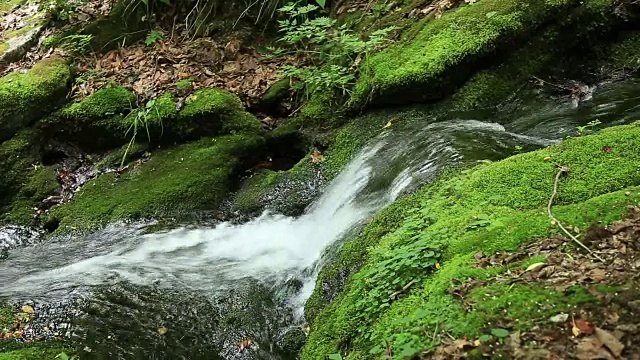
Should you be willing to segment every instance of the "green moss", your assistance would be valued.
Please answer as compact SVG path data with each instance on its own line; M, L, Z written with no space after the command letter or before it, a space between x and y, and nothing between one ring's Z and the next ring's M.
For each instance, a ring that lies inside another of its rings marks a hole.
M446 14L439 19L424 22L424 25L415 36L408 38L369 58L365 63L353 95L351 106L359 107L370 100L377 104L408 102L440 98L452 85L461 81L472 72L473 62L492 53L506 41L523 37L554 17L560 16L576 2L570 0L556 1L538 0L524 4L513 2L509 0L488 0L469 6L463 6Z
M278 103L288 96L291 91L290 78L285 78L278 81L271 85L265 94L261 98L261 105L267 107L274 107L278 105Z
M63 352L69 355L73 354L73 352L61 345L54 342L44 343L31 344L20 346L12 346L15 350L0 352L0 360L53 360L57 359L57 355ZM0 344L0 351L2 351L2 344Z
M37 131L43 138L58 138L75 143L89 151L94 151L121 145L127 141L126 133L129 127L123 117L132 110L136 103L135 95L129 90L118 86L109 86L94 93L81 101L70 105L58 112L47 117L37 124Z
M125 118L123 127L125 128L129 137L133 136L134 129L137 129L137 140L146 143L150 142L155 143L166 141L170 142L177 139L170 132L170 124L178 117L177 104L173 94L169 91L157 98L149 101L143 108L137 109L132 112Z
M13 310L9 308L5 308L3 304L0 304L0 331L7 329L13 325L14 321L14 315Z
M14 72L0 79L0 140L6 140L22 128L30 125L39 118L59 107L65 102L71 77L70 67L61 59L47 59L38 63L26 73Z
M113 173L103 175L86 185L68 204L52 209L51 217L60 221L60 231L89 230L116 220L145 218L171 214L176 215L186 214L195 211L216 209L233 184L235 174L243 167L244 162L253 157L264 145L264 139L254 135L236 135L212 139L207 138L175 148L163 150L153 154L150 160L140 167L133 167L117 178Z
M191 79L185 79L181 80L176 83L176 87L180 90L187 90L192 86L193 82L193 80Z
M0 15L3 15L8 12L12 10L16 7L26 2L28 0L8 0L1 3L0 4Z
M179 135L180 137L187 138L195 136L211 136L219 134L250 133L262 133L262 128L260 122L253 116L245 111L241 100L235 95L227 91L219 89L201 89L190 96L186 101L184 108L179 112L177 120L172 125L172 131Z
M127 44L131 44L143 39L145 35L144 29L148 26L144 20L147 15L147 9L143 2L136 2L132 3L124 0L119 0L113 6L110 14L91 22L81 30L82 34L92 35L91 46L92 50L99 52L111 50Z
M0 179L0 222L9 222L21 225L30 225L33 220L33 207L40 207L43 199L58 192L59 188L54 169L39 165L40 160L37 153L37 140L30 131L23 131L4 143L0 144L0 172L3 174Z
M406 249L425 243L440 250L439 269L417 272L407 269L404 275L417 282L408 293L389 303L388 296L395 291L395 272L376 278L376 285L363 276L351 277L342 293L323 310L322 288L318 287L307 304L307 316L314 318L309 341L302 354L302 359L322 359L327 354L347 351L349 359L370 358L369 350L386 342L394 349L413 348L423 351L433 348L439 339L423 335L443 331L455 337L475 337L491 329L491 322L503 317L513 321L517 329L527 329L536 324L545 324L550 316L561 311L571 311L574 305L593 301L592 296L579 287L561 295L553 290L522 285L511 286L496 284L471 291L466 300L473 310L467 311L463 302L449 292L451 287L470 278L485 279L505 271L506 267L482 269L470 266L475 262L473 255L480 251L489 256L498 251L513 251L535 240L557 235L558 229L549 220L546 209L557 170L554 164L570 167L570 173L560 181L554 215L563 223L585 228L594 223L606 224L621 218L629 204L637 204L640 198L640 160L637 143L640 138L640 126L632 125L611 128L591 136L567 140L559 145L444 176L419 191L384 210L359 236L345 244L336 261L321 271L320 280L329 282L338 273L360 268L359 274L368 274ZM374 291L381 282L386 292L379 294ZM618 148L609 152L602 150L606 144ZM375 306L378 300L386 306Z
M89 123L116 115L125 113L129 111L135 106L136 100L135 96L130 90L118 86L114 87L108 87L97 91L80 102L75 103L61 111L62 118L81 123ZM70 126L74 127L78 124L71 124Z

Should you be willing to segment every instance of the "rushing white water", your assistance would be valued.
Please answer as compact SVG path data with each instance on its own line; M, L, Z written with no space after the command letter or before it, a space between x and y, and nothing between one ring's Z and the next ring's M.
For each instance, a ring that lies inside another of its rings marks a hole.
M51 300L81 291L88 286L124 280L136 284L182 285L192 289L215 292L233 285L239 279L249 277L270 284L282 283L291 278L303 281L303 289L293 302L299 309L312 290L316 272L314 266L328 246L344 236L346 232L369 218L395 199L410 186L432 176L442 167L463 160L481 159L492 151L502 152L520 143L547 145L550 141L509 133L501 125L471 120L429 124L405 141L397 141L398 136L381 136L359 154L302 217L294 218L268 213L241 226L225 223L212 228L184 228L153 234L143 234L144 226L117 224L88 237L53 241L12 252L2 264L0 296ZM474 132L473 141L469 142L463 135Z

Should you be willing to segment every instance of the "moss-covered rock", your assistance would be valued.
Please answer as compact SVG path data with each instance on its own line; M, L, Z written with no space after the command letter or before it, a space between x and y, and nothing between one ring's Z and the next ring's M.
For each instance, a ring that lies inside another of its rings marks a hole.
M282 101L288 97L291 93L291 79L285 78L276 82L272 85L269 88L262 96L260 100L259 107L265 111L272 112L277 111L279 106Z
M639 153L640 125L630 125L611 128L590 136L566 140L559 145L447 175L386 209L359 236L346 243L335 261L322 270L317 287L306 308L308 317L314 317L308 342L301 359L324 359L326 354L343 353L347 359L370 359L370 350L385 343L398 351L410 347L421 352L437 345L433 338L423 336L424 332L431 334L437 329L457 338L478 336L486 326L508 312L517 329L526 330L538 322L547 320L550 314L541 310L536 300L544 299L558 312L574 304L596 301L585 289L578 288L568 296L553 290L525 286L495 285L470 295L471 310L449 291L451 283L471 278L485 279L508 269L501 267L484 269L472 266L474 253L482 252L489 256L499 251L512 251L535 240L555 235L560 230L549 219L546 210L559 166L568 167L569 171L560 181L553 210L556 217L566 225L570 224L583 229L594 223L606 224L621 218L629 204L636 204L640 199L640 158ZM346 286L342 293L331 298L323 288L340 274ZM397 289L410 281L414 284L407 293L390 302L390 297ZM494 295L491 302L483 294L488 292ZM414 259L405 263L397 259ZM388 264L401 264L390 269ZM419 271L411 267L419 263Z
M80 101L72 104L40 121L37 125L38 132L42 138L47 139L54 138L72 142L87 150L92 151L111 148L119 145L127 141L125 135L129 129L124 117L136 106L136 97L130 90L117 86L111 86L100 90Z
M33 208L41 205L42 200L51 195L57 194L59 190L59 185L56 178L56 172L51 168L40 165L37 140L31 131L22 131L11 139L0 144L0 184L0 222L8 222L21 225L30 225L33 221Z
M149 26L144 20L147 16L147 5L141 1L134 1L118 0L109 14L89 23L82 30L80 33L93 36L90 44L93 51L100 52L111 50L123 45L132 44L144 38L146 34L143 30Z
M318 136L312 139L303 140L296 137L299 133L307 131L303 128L311 128L313 132L318 132L317 124L307 125L304 117L296 118L273 131L270 135L271 141L282 142L315 144L319 147L328 149L322 154L322 161L314 163L310 154L302 159L291 169L284 171L263 170L249 178L243 185L234 199L233 209L239 212L247 214L259 212L267 208L289 215L299 215L319 193L325 185L338 175L363 146L372 138L381 132L384 126L392 117L389 112L381 111L376 113L371 113L352 120L341 128L325 138Z
M172 131L178 136L182 138L190 138L202 136L212 136L220 134L249 133L253 133L257 134L262 132L262 128L260 122L253 116L245 111L242 101L235 95L227 91L219 89L203 89L196 92L186 99L185 105L178 114L178 118L171 126Z
M570 0L551 1L539 0L522 4L507 0L488 0L461 7L446 14L439 19L428 19L415 26L421 27L419 32L412 28L402 41L371 57L364 63L351 102L351 106L361 107L369 101L375 105L404 103L437 99L473 73L476 61L495 53L504 44L525 38L543 24L555 18L565 16L577 2Z
M125 173L119 176L113 173L103 175L89 183L67 204L52 209L50 219L60 221L60 231L86 231L117 220L146 218L167 215L178 216L201 210L215 210L234 184L236 174L261 151L264 145L264 140L261 136L243 134L216 138L205 138L195 142L159 151L151 155L151 159L140 166L133 166Z
M60 59L47 59L36 64L26 73L14 72L0 79L0 141L6 140L12 136L21 129L30 125L44 115L57 109L65 103L71 79L71 71L66 62Z

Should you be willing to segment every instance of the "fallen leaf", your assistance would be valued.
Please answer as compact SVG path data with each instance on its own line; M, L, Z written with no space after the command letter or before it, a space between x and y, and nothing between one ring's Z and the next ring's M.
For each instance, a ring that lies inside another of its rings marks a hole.
M321 152L317 150L316 150L310 155L312 163L319 163L323 161L324 159L324 158Z
M590 271L589 276L593 281L597 282L600 282L604 280L606 277L606 271L603 269L597 268Z
M582 360L605 359L614 359L606 350L602 348L602 344L597 338L593 337L588 337L581 340L578 344L576 348L576 355L577 359Z
M551 156L547 156L542 160L547 161L549 161L553 158Z
M602 150L607 153L610 153L612 151L612 147L607 145L603 146Z
M595 330L595 335L600 342L607 348L608 348L615 357L620 357L621 354L624 348L624 346L614 335L607 331L596 327Z
M544 262L540 262L532 264L526 268L525 272L534 271L536 271L540 269L546 265Z
M165 335L168 331L168 329L166 327L162 326L163 327L159 327L158 330L157 329L159 335Z
M572 327L572 334L576 337L580 336L581 335L581 331L575 324L575 322Z
M33 313L34 311L33 307L29 305L26 305L22 306L22 312L29 314Z
M243 341L238 344L238 352L242 352L244 349L248 348L253 344L253 340L249 338Z
M382 128L384 129L388 128L392 126L392 121L388 121L390 122L387 122L385 126Z
M574 328L576 328L579 330L579 334L575 336L577 336L581 333L589 335L593 334L595 329L594 325L592 323L582 319L579 319L574 321Z

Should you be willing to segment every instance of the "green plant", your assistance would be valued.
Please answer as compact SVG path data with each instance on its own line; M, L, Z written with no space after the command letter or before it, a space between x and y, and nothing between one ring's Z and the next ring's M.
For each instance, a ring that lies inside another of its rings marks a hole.
M93 35L83 35L77 34L75 35L69 35L63 38L60 43L62 48L74 54L81 54L87 52L90 48L90 44L93 39Z
M582 126L577 126L576 129L579 136L581 136L589 134L594 132L594 128L600 125L601 121L597 119L587 123L586 125Z
M55 359L66 360L77 360L78 358L76 355L70 356L64 352L62 352L57 355L56 355Z
M67 21L77 15L77 10L79 6L87 0L54 0L55 13L57 20L62 21Z
M151 30L153 31L150 31L145 40L145 45L149 46L153 45L164 38L163 34L155 30Z
M149 130L149 116L154 110L159 118L160 115L156 106L156 99L152 99L147 102L144 109L139 109L135 115L131 124L127 130L126 134L132 133L131 139L126 147L120 164L120 168L122 169L126 160L127 156L137 137L139 129L144 128L146 131L149 143L151 140L151 136Z
M343 360L343 358L341 354L337 353L333 354L329 354L328 357L329 360Z
M279 39L290 51L276 48L269 49L272 53L272 57L281 56L288 53L301 53L306 55L309 65L304 67L290 65L283 67L281 75L299 80L292 88L308 99L314 93L333 91L339 91L343 94L349 93L351 88L355 82L358 65L367 55L386 42L389 32L394 29L391 27L375 31L366 40L362 39L345 26L337 26L337 20L326 17L312 17L321 7L312 4L302 5L295 3L290 3L278 10L286 19L279 20L279 31L284 35Z
M176 83L176 87L180 90L184 90L183 91L188 89L192 86L193 82L193 80L191 79L184 79L179 81Z

